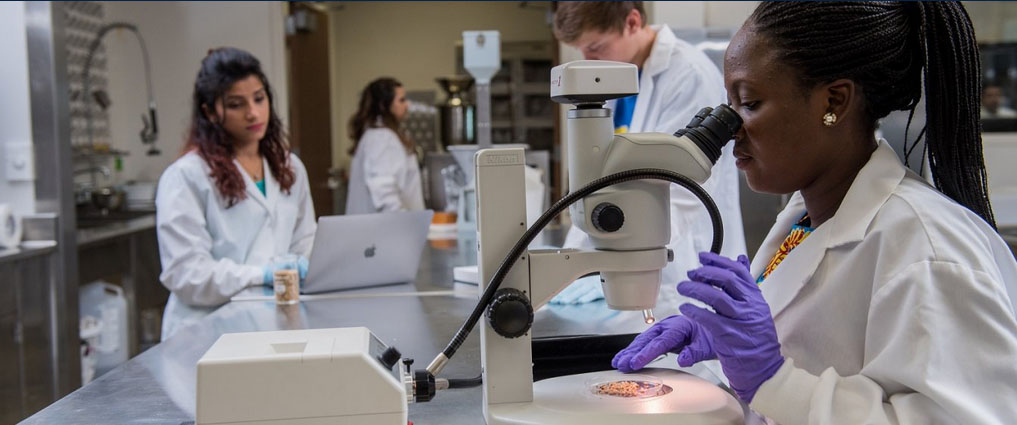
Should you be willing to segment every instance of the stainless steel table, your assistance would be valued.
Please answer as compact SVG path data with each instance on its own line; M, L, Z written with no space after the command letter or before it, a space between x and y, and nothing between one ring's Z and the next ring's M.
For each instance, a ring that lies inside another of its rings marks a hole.
M415 358L417 367L425 367L452 337L474 306L478 292L476 286L452 283L451 267L463 259L455 249L443 250L428 247L415 283L363 289L316 297L293 306L278 306L272 301L232 301L198 323L182 330L170 338L41 411L24 422L31 424L100 424L132 423L182 424L194 422L195 413L196 362L221 334L232 332L366 326L388 345L397 347L405 357ZM602 301L584 305L544 307L535 313L533 336L627 333L637 332L646 328L640 312L620 312L609 310ZM409 417L416 424L483 424L481 390L465 389L440 391L432 402L409 405ZM473 377L480 373L479 335L474 331L442 373L442 377Z

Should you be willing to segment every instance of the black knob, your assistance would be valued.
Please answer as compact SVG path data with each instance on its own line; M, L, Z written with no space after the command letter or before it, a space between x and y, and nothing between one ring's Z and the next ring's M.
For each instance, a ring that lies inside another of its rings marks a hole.
M510 288L505 288L497 291L495 297L486 311L486 315L491 326L498 334L507 338L516 338L525 334L533 323L533 310L527 296L519 290Z
M604 232L614 232L620 229L624 223L624 214L621 208L611 203L601 203L596 206L593 211L591 216L591 220L595 228Z
M378 360L386 369L390 370L395 364L399 362L401 357L401 353L394 347L388 347L383 353L378 356Z
M413 388L414 402L428 402L434 397L436 390L435 377L425 369L414 371Z

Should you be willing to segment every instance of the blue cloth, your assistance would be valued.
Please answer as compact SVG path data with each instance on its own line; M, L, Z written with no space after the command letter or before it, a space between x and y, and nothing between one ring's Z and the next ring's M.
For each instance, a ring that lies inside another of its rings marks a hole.
M263 179L254 183L263 195L266 195L266 189L265 180Z
M604 298L603 291L599 275L593 275L578 279L572 283L552 298L548 303L553 304L566 305L573 304L583 304L599 300Z

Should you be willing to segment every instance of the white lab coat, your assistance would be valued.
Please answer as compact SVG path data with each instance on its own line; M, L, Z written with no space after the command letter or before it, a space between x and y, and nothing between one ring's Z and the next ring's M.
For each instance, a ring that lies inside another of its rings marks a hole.
M717 68L705 54L686 42L677 38L667 26L654 25L657 35L641 74L640 87L629 132L657 132L672 133L686 126L696 113L705 106L713 107L728 102L722 76ZM661 300L658 304L658 315L677 313L677 307L685 298L676 296L675 285L685 279L687 270L699 267L698 253L711 249L713 229L709 215L699 199L686 189L676 184L670 185L671 222L671 238L668 247L674 251L674 260L663 270ZM721 213L724 229L722 254L731 257L746 253L746 248L739 201L739 178L733 155L733 143L727 143L710 176L703 186L713 199ZM587 235L573 225L566 239L565 247L592 247Z
M353 157L346 207L346 214L359 214L408 210L423 210L424 206L421 178L416 155L405 149L395 132L388 128L368 128L362 136Z
M821 225L785 258L760 286L774 318L786 363L757 392L750 407L782 424L1012 424L1017 418L1017 324L1014 312L1017 299L1017 262L999 235L978 216L938 192L910 170L906 170L884 140L855 179L834 217ZM752 274L758 277L794 224L805 212L803 197L797 192L780 215L752 263Z
M316 228L306 169L295 155L290 154L290 163L295 175L295 181L288 194L282 191L264 159L266 195L262 194L240 164L234 160L246 184L246 198L229 207L210 176L210 167L195 151L184 155L168 167L159 180L156 199L157 231L162 269L160 280L171 292L164 314L162 336L164 340L187 324L194 323L247 287L262 285L264 267L273 255L287 253L309 256Z

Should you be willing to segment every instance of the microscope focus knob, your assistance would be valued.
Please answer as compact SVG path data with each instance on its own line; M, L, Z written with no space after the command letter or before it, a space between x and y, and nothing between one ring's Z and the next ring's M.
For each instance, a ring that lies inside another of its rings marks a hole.
M529 330L533 320L533 310L527 296L521 291L511 288L505 288L497 291L495 297L487 308L486 315L489 323L498 334L507 338L516 338L523 335Z
M624 214L621 208L613 204L605 202L597 205L594 209L591 215L591 220L594 227L603 232L614 232L620 229L624 223Z

